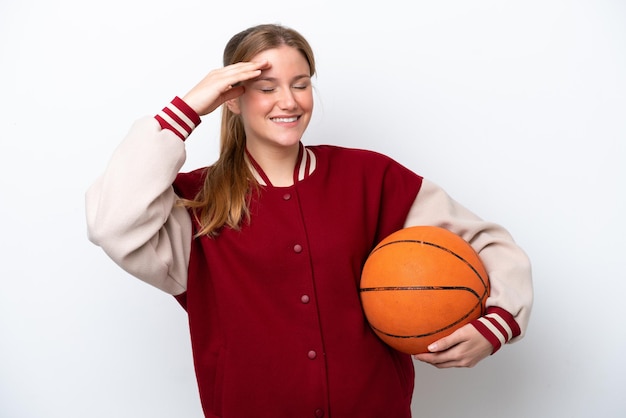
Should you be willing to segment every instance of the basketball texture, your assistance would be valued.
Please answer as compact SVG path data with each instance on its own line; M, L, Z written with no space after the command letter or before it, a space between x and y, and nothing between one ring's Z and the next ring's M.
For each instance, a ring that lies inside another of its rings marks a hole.
M466 241L459 236L443 228L431 226L416 226L400 230L390 235L380 242L369 255L363 269L360 284L360 296L365 315L374 332L386 343L397 350L411 354L427 352L427 345L450 334L462 326L483 315L489 291L489 280L485 269L478 255Z

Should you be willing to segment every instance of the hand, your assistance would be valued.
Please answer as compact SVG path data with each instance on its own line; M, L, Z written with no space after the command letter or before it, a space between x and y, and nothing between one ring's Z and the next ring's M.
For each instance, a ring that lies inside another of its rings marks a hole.
M198 84L185 95L183 99L198 115L202 116L210 113L225 102L235 98L244 93L245 89L239 83L259 76L262 70L269 68L269 63L265 60L260 62L240 62L218 69L213 70L206 75Z
M492 353L493 347L486 338L479 333L473 325L467 324L449 335L433 343L428 347L430 352L414 355L415 359L431 364L438 368L467 367L472 367Z

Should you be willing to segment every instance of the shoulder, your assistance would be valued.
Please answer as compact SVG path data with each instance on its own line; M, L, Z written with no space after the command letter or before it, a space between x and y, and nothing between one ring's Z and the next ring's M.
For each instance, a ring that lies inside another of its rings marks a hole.
M352 164L366 163L383 165L388 164L399 164L390 157L384 154L375 151L363 149L343 147L334 145L312 145L305 147L312 151L319 158L333 160L344 160L348 161Z
M332 166L334 170L338 169L361 172L364 175L386 175L390 172L402 173L402 175L414 176L421 177L412 170L403 165L391 157L376 151L364 149L343 147L334 145L313 145L305 147L314 153L320 166Z
M206 166L189 172L180 173L177 175L173 185L175 191L178 196L188 199L193 199L202 188L208 169Z

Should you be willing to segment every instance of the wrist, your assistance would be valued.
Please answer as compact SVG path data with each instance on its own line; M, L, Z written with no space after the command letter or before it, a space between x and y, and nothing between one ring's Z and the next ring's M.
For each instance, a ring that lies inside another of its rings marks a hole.
M488 307L486 315L471 322L472 325L490 342L493 347L492 355L498 351L501 347L512 339L520 335L521 331L519 326L512 315L507 311L498 307Z
M185 140L201 122L201 120L199 116L192 107L187 104L184 100L176 96L173 100L158 113L155 118L159 123L162 129L170 130L183 140Z

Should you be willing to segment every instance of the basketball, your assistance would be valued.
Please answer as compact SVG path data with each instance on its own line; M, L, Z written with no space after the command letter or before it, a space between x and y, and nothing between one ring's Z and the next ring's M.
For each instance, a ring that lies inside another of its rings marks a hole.
M443 228L431 226L416 226L399 230L382 240L372 251L365 262L360 281L360 296L364 313L373 331L388 345L404 353L413 354L428 352L427 345L450 334L457 329L483 315L490 288L487 273L477 253L463 238Z

